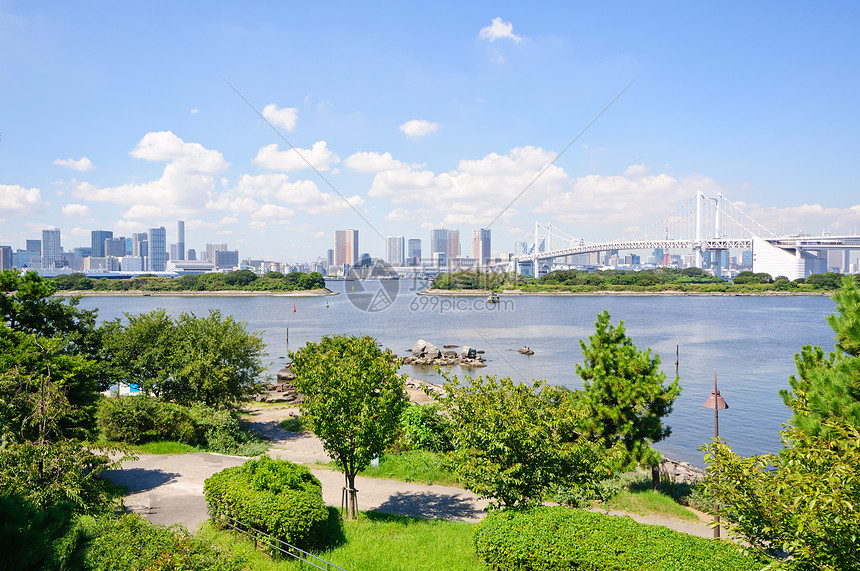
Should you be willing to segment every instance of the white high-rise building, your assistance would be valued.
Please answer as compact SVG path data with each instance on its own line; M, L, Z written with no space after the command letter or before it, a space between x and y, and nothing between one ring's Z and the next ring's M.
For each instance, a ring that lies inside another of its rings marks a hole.
M430 258L434 261L434 265L440 265L443 261L446 265L449 259L450 239L450 233L448 229L441 228L431 229ZM441 253L441 257L437 256Z
M41 250L41 267L45 269L53 269L62 258L61 235L60 229L46 229L42 231Z
M390 264L397 266L401 266L405 265L405 236L390 236L386 238L386 261Z

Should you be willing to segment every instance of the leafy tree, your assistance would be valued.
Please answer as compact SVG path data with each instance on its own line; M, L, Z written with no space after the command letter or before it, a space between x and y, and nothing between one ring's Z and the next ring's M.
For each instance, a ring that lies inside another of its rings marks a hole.
M344 473L345 479L344 491L348 518L355 518L357 498L355 487L355 476L396 439L401 413L406 404L403 378L397 375L397 365L390 350L382 350L372 337L324 336L319 343L308 342L305 347L290 353L296 378L294 384L304 398L301 408L311 430L322 440L324 448Z
M623 320L616 326L611 325L609 312L604 310L597 317L595 334L590 337L588 343L580 341L585 364L576 364L576 372L583 381L583 389L576 392L576 400L585 411L577 425L591 440L602 440L607 447L619 442L625 447L629 460L653 466L659 461L659 453L649 446L667 437L672 430L663 424L662 418L670 413L675 399L680 394L681 388L677 376L668 386L664 386L665 374L660 369L660 357L651 355L651 350L640 351L626 335Z
M830 291L838 289L843 278L842 274L831 272L827 272L822 274L814 274L807 277L805 283L817 289Z
M606 452L601 445L579 437L574 427L581 413L574 409L570 399L560 398L556 389L539 380L529 384L516 384L509 378L486 377L468 378L462 386L457 378L446 379L445 393L437 399L447 416L454 449L450 456L453 469L467 489L494 501L494 507L521 508L537 505L548 499L553 491L561 487L586 487L591 482L607 475Z
M119 318L103 325L103 354L113 365L114 378L120 382L139 385L144 392L159 396L170 378L174 367L172 352L179 338L176 324L163 308L135 315L126 313L127 325L123 326Z
M795 413L791 421L795 427L811 434L818 434L827 429L823 422L831 418L841 418L856 426L860 426L860 290L855 279L847 275L842 282L842 288L834 294L837 312L828 316L827 321L836 334L836 351L826 355L821 347L806 345L794 356L798 372L789 379L790 390L782 388L779 392L784 401Z
M772 454L745 458L737 456L725 442L715 441L704 448L708 474L705 483L706 493L716 498L720 505L720 513L728 520L725 524L731 535L742 540L754 551L770 556L788 555L787 559L772 567L802 571L860 569L860 429L841 421L826 421L829 429L826 436L790 426L780 433L785 447L777 456Z
M246 269L232 271L225 275L224 280L228 285L241 287L248 285L257 280L257 275L253 272Z

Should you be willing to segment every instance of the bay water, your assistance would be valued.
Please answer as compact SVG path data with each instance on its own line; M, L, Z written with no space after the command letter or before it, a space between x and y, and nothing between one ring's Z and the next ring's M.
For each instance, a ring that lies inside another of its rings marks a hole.
M593 334L596 315L605 308L611 313L613 324L623 319L628 335L640 349L650 348L661 357L668 382L675 374L676 347L682 391L665 423L672 427L672 435L656 445L666 456L703 466L703 455L697 448L714 436L714 413L702 406L712 390L716 373L720 390L730 407L719 414L719 432L740 455L776 452L780 446L778 431L791 415L776 391L788 387L788 376L796 372L794 356L805 343L833 351L833 333L824 318L835 310L834 302L828 297L712 296L542 296L502 297L500 304L488 304L483 297L446 298L416 295L422 286L407 279L379 286L380 282L327 282L327 286L340 295L311 297L137 296L82 298L81 308L98 309L101 321L162 308L174 316L187 311L202 317L212 308L246 322L249 330L259 332L268 348L267 369L272 376L288 359L288 353L328 334L370 335L402 357L419 338L438 345L468 345L484 351L487 367L468 372L453 367L451 374L493 374L521 381L540 379L577 389L583 385L575 373L575 364L582 361L580 342ZM401 371L414 377L437 383L442 381L432 369L404 365ZM535 353L529 356L515 352L520 347L530 347Z

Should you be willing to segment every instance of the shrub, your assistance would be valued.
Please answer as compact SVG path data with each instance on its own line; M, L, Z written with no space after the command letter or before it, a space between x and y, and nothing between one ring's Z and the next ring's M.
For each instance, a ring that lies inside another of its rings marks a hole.
M217 410L199 403L194 403L190 408L190 413L195 425L196 439L197 444L217 453L251 456L259 454L266 450L267 446L256 437L242 429L238 419L232 412L224 409Z
M439 414L439 406L434 403L422 405L412 404L406 407L401 414L400 422L404 443L407 448L427 450L437 452L444 452L452 450L452 445L450 437L445 427L443 418Z
M162 401L146 396L124 396L102 399L97 415L97 425L106 439L136 444L141 442L155 440L176 440L186 443L192 443L195 439L195 427L188 409L175 404Z
M656 526L640 524L627 517L618 517L559 507L539 507L529 510L508 510L492 512L475 528L475 551L490 569L516 569L549 570L576 569L592 571L638 569L647 569L657 571L682 569L689 571L719 569L725 571L761 569L764 562L746 555L734 544L710 541Z
M204 492L209 511L213 517L227 516L291 544L306 548L320 544L328 513L323 502L320 482L307 468L285 461L263 456L258 459L250 460L241 466L229 468L213 475L205 481Z
M106 516L83 520L82 526L89 539L84 568L96 570L133 570L164 571L178 569L217 571L230 571L246 569L246 562L237 556L229 554L206 542L191 536L183 527L176 525L168 527L153 525L134 513L118 517Z

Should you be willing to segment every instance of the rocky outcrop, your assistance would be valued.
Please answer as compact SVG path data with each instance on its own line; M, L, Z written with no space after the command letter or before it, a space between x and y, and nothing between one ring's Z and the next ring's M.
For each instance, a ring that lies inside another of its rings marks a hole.
M470 347L463 347L463 351L459 354L452 349L448 349L443 352L438 347L420 338L411 349L411 354L403 359L403 365L415 365L449 367L455 365L465 368L476 368L485 367L484 359L477 354L482 352ZM449 344L444 347L454 347Z
M534 353L535 352L528 347L524 347L517 350L518 353L526 355L533 355Z
M659 465L660 479L667 479L673 482L690 484L692 485L705 479L705 471L686 462L682 462L666 458Z

